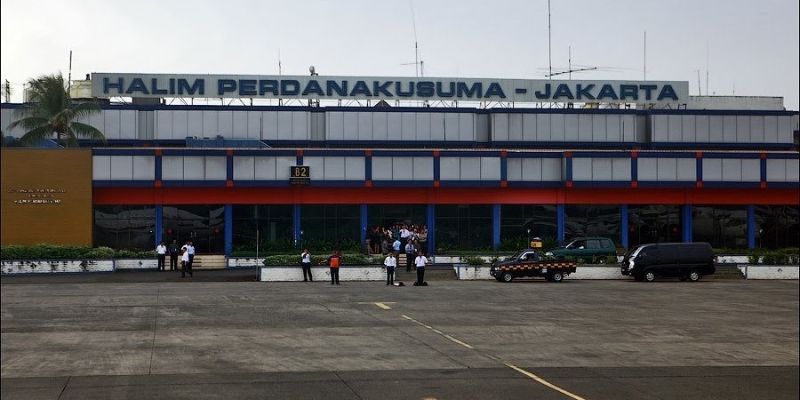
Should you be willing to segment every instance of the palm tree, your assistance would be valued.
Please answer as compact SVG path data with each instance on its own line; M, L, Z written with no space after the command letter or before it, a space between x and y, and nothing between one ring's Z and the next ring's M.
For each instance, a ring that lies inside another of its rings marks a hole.
M38 78L29 80L28 84L30 88L29 96L29 102L16 111L16 115L21 118L9 125L9 129L20 126L27 131L20 140L24 144L32 144L51 137L56 132L56 138L66 146L78 146L78 137L82 137L105 142L105 137L99 130L94 127L84 123L73 121L101 111L96 102L73 102L64 85L64 80L61 74L54 75L43 75Z

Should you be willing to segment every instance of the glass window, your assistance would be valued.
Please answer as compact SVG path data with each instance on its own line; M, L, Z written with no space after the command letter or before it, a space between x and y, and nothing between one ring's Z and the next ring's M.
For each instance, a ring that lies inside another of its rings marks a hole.
M694 206L692 211L693 215L692 227L693 231L693 240L700 242L708 242L715 248L747 248L747 214L746 207L742 206L731 207L723 206Z
M233 205L233 243L234 251L256 251L256 240L258 237L259 251L280 250L287 250L294 249L292 205Z
M546 248L552 247L557 241L557 214L555 205L503 205L501 209L501 248L508 250L514 250L529 247L528 239L538 237L542 239Z
M368 220L370 226L380 226L386 228L395 224L420 225L426 225L426 205L368 205Z
M178 243L184 243L188 240L192 240L197 253L224 254L224 207L220 205L177 205L177 206L163 206L163 223L164 229L163 238L168 243L175 239Z
M633 247L641 244L663 242L679 242L682 240L681 229L680 206L662 205L638 206L629 206L629 246Z
M587 243L587 248L590 249L598 249L600 248L600 244L599 240L593 240L588 240Z
M301 234L299 246L319 250L331 251L336 249L344 251L358 251L360 247L360 207L356 205L303 205L301 209Z
M155 206L94 206L94 246L104 246L116 249L147 250L155 249Z
M467 250L490 249L492 244L492 229L491 206L487 205L436 205L436 222L435 226L436 246L443 251L455 249Z
M620 237L620 226L621 216L619 206L593 206L576 205L565 207L566 218L565 229L566 239L583 236L599 236L613 238L615 239Z
M756 246L759 247L773 249L791 247L800 247L800 207L794 206L755 206L756 232Z

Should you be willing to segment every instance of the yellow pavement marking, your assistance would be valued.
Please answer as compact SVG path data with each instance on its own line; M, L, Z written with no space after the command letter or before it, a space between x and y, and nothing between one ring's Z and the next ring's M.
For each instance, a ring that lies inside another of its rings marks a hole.
M454 342L460 345L470 349L475 349L470 345L449 335L444 333L441 331L414 319L406 315L401 316L406 319L416 323Z
M527 376L541 384L549 388L559 392L575 400L586 400L585 398L581 397L550 383L534 374L516 366L508 363L503 363L507 366Z
M444 334L445 337L467 348L472 349L473 349L473 346L470 345L451 336L446 334Z
M382 309L387 310L391 309L392 308L388 306L382 302L374 302L375 305Z

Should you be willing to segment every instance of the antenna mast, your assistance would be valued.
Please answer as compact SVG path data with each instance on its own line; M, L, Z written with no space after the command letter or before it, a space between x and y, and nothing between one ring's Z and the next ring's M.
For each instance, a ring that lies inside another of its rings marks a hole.
M412 17L412 24L414 37L415 53L415 73L417 78L421 77L420 76L420 65L418 48L417 29L416 31L415 15L413 6L413 2L409 1Z
M550 0L548 0L548 71L549 71L548 75L549 79L552 75L552 62L551 39L551 4Z
M698 68L697 73L698 93L699 96L702 96L702 91L700 75L700 71Z
M647 40L646 31L644 31L644 39L643 64L643 80L646 80L646 50Z
M69 92L71 88L71 82L72 62L72 50L70 50L69 55L69 63L68 82L68 87L67 91Z

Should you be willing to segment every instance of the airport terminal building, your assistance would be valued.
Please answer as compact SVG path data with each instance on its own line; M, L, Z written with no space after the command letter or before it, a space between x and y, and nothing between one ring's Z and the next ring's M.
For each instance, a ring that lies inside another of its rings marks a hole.
M784 110L782 97L688 96L688 81L604 81L367 77L185 75L95 73L89 82L75 82L73 96L101 98L102 110L85 121L103 132L108 143L83 143L90 149L91 231L93 246L151 249L157 241L193 239L199 253L229 255L239 250L266 249L293 246L345 246L365 241L369 227L401 221L429 227L429 252L440 253L461 249L515 248L536 236L559 243L577 236L607 236L624 248L658 241L709 241L715 248L800 247L800 186L798 158L798 112ZM8 128L21 104L5 104L1 108L3 135L20 138L25 132Z

